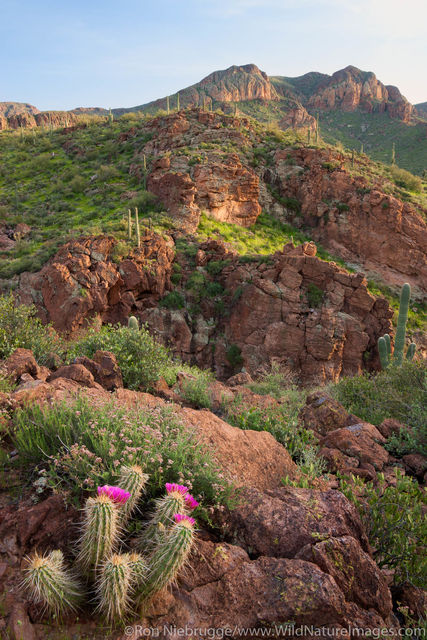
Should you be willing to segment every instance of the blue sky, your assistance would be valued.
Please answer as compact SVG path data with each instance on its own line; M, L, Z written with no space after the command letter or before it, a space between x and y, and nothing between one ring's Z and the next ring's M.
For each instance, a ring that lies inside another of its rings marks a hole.
M67 2L60 0L0 0L0 101L30 102L41 109L68 109L79 106L130 107L164 96L196 82L214 70L237 64L255 63L270 75L297 76L312 70L331 73L349 64L374 72L383 83L397 85L411 102L427 101L427 3L423 0L264 0L74 0Z

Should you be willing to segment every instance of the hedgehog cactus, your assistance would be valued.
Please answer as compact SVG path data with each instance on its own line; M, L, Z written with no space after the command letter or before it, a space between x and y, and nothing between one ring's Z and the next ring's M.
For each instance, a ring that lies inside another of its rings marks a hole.
M393 355L391 352L391 347L390 336L387 334L379 338L378 343L381 365L384 370L392 363L398 366L402 365L404 353L406 334L406 328L408 317L409 304L411 293L410 285L407 283L403 285L401 293L394 349ZM407 349L406 359L412 360L415 353L416 345L412 342Z
M27 559L27 565L24 570L23 586L27 591L31 600L36 604L42 604L49 612L58 616L68 610L76 610L82 596L82 587L71 572L65 568L62 551L56 550L46 555L41 555L36 552L32 557Z
M143 549L146 547L150 548L154 546L163 539L166 531L173 521L174 514L179 513L185 513L187 510L185 499L188 492L188 487L174 483L165 483L167 494L156 501L153 514L142 534L139 540L139 546Z
M148 573L148 569L146 560L141 554L133 552L133 553L128 554L128 560L131 572L131 589L140 589L145 581Z
M145 601L150 600L153 595L176 580L177 575L186 562L192 547L195 537L195 520L184 514L175 514L173 518L174 522L168 534L162 542L155 550L150 559L148 576L140 590L138 590L141 600Z
M130 316L128 319L128 328L135 330L139 330L139 323L136 317L134 316Z
M119 516L118 508L112 498L105 493L101 493L95 498L91 497L87 499L84 511L84 517L80 542L80 548L77 558L77 562L84 573L91 573L92 570L97 571L101 562L111 555L117 543L119 535L119 530L118 526Z
M149 476L145 474L140 466L134 465L132 466L123 466L120 471L120 477L118 483L120 487L129 493L129 498L120 511L120 519L122 524L126 523L134 510L142 494Z
M123 619L129 611L131 603L130 596L130 588L132 572L128 554L114 554L102 564L99 579L97 585L98 610L102 612L107 618L109 622L117 620Z

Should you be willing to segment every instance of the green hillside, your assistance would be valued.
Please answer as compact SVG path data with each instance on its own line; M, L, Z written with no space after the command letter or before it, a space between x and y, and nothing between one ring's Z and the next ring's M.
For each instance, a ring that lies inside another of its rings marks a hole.
M342 143L346 148L360 150L362 144L365 151L372 159L386 163L391 163L393 142L395 146L396 163L400 166L415 173L420 174L427 170L427 123L420 120L415 124L406 124L396 119L391 119L388 115L376 113L368 114L359 112L345 113L339 111L319 112L319 122L323 139L331 144Z

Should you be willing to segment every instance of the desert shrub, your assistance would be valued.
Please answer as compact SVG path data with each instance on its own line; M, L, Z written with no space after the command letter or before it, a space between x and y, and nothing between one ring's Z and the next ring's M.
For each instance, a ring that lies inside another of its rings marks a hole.
M404 476L396 469L396 486L387 486L383 474L379 474L377 484L358 482L353 477L351 482L344 477L340 477L340 489L358 508L367 531L374 553L375 560L380 568L386 568L394 571L394 584L410 583L423 588L427 588L427 530L425 522L425 510L427 502L427 496L425 488L419 486L415 480Z
M44 365L54 352L62 358L64 354L64 345L62 340L50 325L43 325L37 315L36 307L29 305L19 305L12 294L0 297L0 358L7 358L15 349L20 348L30 349L33 353L35 358L40 365Z
M181 309L185 307L185 300L182 294L176 291L173 291L168 293L159 301L159 305L166 308L171 309Z
M281 367L276 363L273 363L270 368L262 373L255 382L248 386L255 393L262 395L270 395L279 400L284 399L288 402L296 400L297 404L302 406L304 402L305 396L304 392L300 391L295 385L296 380L294 374L288 369Z
M101 165L97 171L97 180L105 182L120 176L120 173L114 165Z
M122 372L124 385L130 389L150 389L153 383L161 376L164 369L168 366L170 359L167 349L155 341L145 326L137 331L124 326L105 325L98 330L94 327L90 327L86 333L75 341L70 347L68 353L68 360L71 361L78 356L92 357L97 350L107 350L115 354L119 366Z
M160 407L148 409L130 409L117 406L114 402L97 405L79 396L73 403L41 407L37 405L27 406L17 411L14 416L13 439L19 454L20 464L38 466L44 469L49 484L66 492L77 501L84 491L91 491L98 485L113 484L121 465L140 464L149 477L146 498L150 500L162 493L165 482L179 482L188 486L192 493L207 506L217 506L225 502L231 494L231 488L205 446L198 443L195 432L183 424L174 412L173 407Z
M294 460L299 461L306 447L315 443L315 438L312 431L306 429L299 424L298 419L301 403L295 400L278 406L266 407L247 407L247 403L238 397L227 407L227 419L230 424L246 430L267 431L271 433L277 441L285 447Z
M224 268L230 264L230 260L213 260L209 261L206 267L207 272L213 277L217 276L222 272Z
M308 302L309 306L315 308L320 307L323 301L325 295L323 290L313 283L309 283L307 289L307 294Z
M426 454L427 434L427 368L424 362L412 362L404 360L402 367L391 366L373 376L365 374L351 378L346 378L330 388L332 395L345 406L348 411L375 425L379 425L385 418L393 418L401 422L412 430L411 441L416 451ZM402 435L402 445L409 442L407 436Z
M226 353L226 357L230 365L235 369L240 368L243 363L243 358L241 354L241 350L239 346L235 344L231 344L229 348L227 349Z
M180 384L180 388L179 393L183 398L186 401L197 408L204 408L211 409L212 405L212 400L209 391L209 385L214 379L212 372L193 369L193 373L184 378Z
M414 192L418 193L422 192L422 179L418 176L416 176L404 169L402 169L396 166L392 166L390 170L393 179L396 185L407 189Z

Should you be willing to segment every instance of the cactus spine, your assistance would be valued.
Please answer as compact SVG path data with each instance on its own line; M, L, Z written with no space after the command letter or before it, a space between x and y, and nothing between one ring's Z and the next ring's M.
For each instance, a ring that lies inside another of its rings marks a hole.
M135 207L135 216L136 234L137 242L137 246L139 249L141 245L140 230L139 220L138 209L139 208Z
M65 568L62 551L56 550L46 555L41 555L35 552L32 557L27 559L27 565L24 570L25 577L22 585L27 591L31 600L37 604L42 604L49 612L59 616L67 610L75 610L80 602L82 594L82 587L70 571Z
M91 497L87 499L84 511L83 531L80 540L80 548L77 558L77 562L85 573L97 572L101 563L112 554L117 543L119 535L118 522L119 516L117 507L111 499L105 495L99 495L95 498Z
M110 558L103 563L97 587L97 595L99 603L98 610L105 614L109 622L116 620L123 619L129 611L130 607L130 587L132 572L128 554L113 554Z
M180 569L183 567L187 560L193 544L195 536L193 519L179 516L185 518L174 523L168 535L160 545L155 550L150 559L148 576L142 588L139 592L143 600L149 600L156 592L174 582Z
M406 334L406 329L411 291L410 285L406 282L402 288L401 292L395 343L393 355L391 352L391 345L390 336L386 334L378 339L378 346L380 357L381 366L384 370L392 363L398 366L402 365L403 359ZM416 348L415 343L411 343L407 350L406 359L412 360L414 356Z
M123 525L126 523L134 510L142 494L149 476L145 474L140 466L135 465L133 466L122 466L118 484L121 488L130 493L130 497L122 507L120 511L120 519ZM128 323L131 319L130 317Z
M136 317L134 316L130 316L128 319L128 328L138 331L139 329L139 323Z

